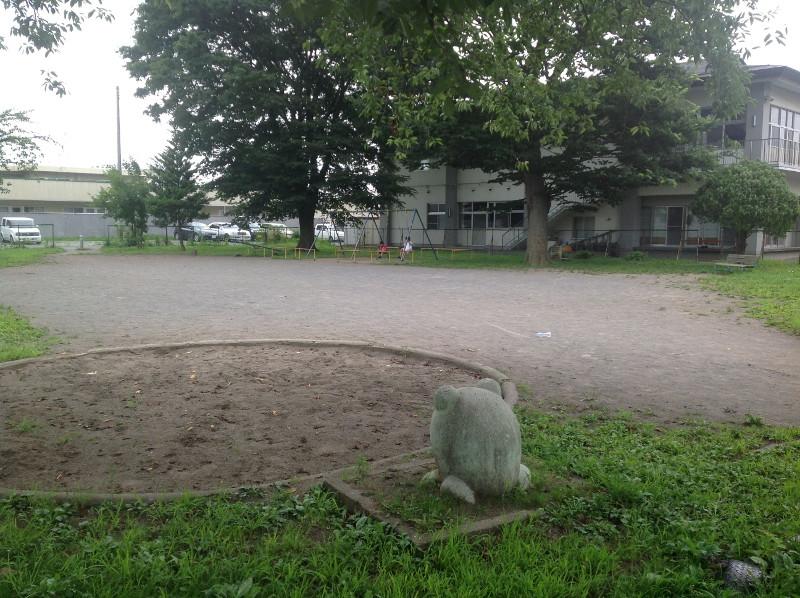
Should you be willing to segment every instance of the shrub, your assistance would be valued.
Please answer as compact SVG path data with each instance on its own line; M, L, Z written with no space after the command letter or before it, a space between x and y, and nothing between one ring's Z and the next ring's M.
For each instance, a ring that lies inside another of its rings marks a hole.
M593 257L593 255L590 251L582 250L574 253L574 258L577 259L588 259L592 257Z

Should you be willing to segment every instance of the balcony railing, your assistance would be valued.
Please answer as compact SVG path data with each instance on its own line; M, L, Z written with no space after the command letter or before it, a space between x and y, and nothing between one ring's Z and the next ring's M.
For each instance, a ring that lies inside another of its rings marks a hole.
M739 147L727 147L723 149L715 146L720 163L724 165L734 164L743 159L757 160L762 161L783 169L800 171L800 142L778 139L747 140Z

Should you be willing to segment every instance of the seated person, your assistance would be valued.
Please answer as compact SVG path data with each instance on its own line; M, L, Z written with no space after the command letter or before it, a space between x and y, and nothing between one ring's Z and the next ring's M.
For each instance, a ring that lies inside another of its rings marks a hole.
M413 250L413 245L410 237L406 237L405 243L401 249L399 260L404 260Z

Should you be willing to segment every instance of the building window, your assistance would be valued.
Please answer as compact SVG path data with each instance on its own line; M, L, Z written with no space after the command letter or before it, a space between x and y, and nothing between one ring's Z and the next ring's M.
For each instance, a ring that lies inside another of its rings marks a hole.
M771 235L767 235L765 241L765 248L776 249L781 249L786 247L787 235L785 234L780 236Z
M642 232L640 241L642 245L678 246L683 238L685 229L685 220L686 208L681 206L655 206L653 207L643 207L641 213L641 226Z
M444 230L447 225L447 211L446 204L433 204L429 203L427 206L427 228L430 230Z
M63 209L64 213L73 214L103 214L104 212L103 208L91 207L86 207L75 206L71 207L66 207Z
M20 207L12 207L11 210L11 212L16 213L20 213L22 212L22 208Z
M523 200L518 201L498 202L465 202L459 204L459 226L463 229L483 230L488 229L503 229L524 226L524 205Z
M25 206L23 209L24 213L44 213L44 212L43 208L39 207Z
M578 240L585 239L595 236L595 216L581 216L573 218L573 238Z
M769 130L769 140L767 160L771 163L790 166L800 168L800 113L790 110L771 105L770 109Z
M685 236L685 244L693 246L719 246L722 241L721 235L722 231L720 225L715 222L707 222L699 220L690 214L687 217L687 226Z
M472 204L473 203L469 202L459 204L459 227L462 229L472 229Z

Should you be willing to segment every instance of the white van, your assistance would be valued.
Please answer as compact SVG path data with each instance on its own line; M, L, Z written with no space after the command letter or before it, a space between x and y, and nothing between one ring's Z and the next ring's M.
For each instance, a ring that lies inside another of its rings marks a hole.
M343 243L344 239L344 233L332 224L332 223L319 223L315 227L315 237L322 240L327 240L333 243Z
M4 242L19 243L42 243L41 231L35 224L33 218L17 217L3 217L0 221L0 241Z

